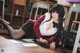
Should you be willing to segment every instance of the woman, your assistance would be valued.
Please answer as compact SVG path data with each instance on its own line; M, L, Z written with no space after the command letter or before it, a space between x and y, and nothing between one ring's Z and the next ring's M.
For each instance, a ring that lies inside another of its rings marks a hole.
M32 38L36 37L39 41L50 45L50 49L54 49L55 47L55 43L56 45L55 41L57 34L61 29L62 28L64 13L64 9L62 5L56 4L58 5L55 5L51 8L49 13L46 13L36 20L32 20L30 19L24 24L23 25L20 29L16 31L17 30L15 30L10 26L7 24L5 20L2 20L4 25L6 26L9 31L11 35L14 39L18 39L24 36L24 35L27 37L31 37ZM25 35L26 33L28 35Z

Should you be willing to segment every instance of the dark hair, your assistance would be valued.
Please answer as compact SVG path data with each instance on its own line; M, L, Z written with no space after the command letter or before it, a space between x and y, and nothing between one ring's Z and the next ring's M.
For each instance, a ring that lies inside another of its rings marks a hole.
M44 22L46 22L50 21L52 18L52 13L56 12L57 13L59 14L58 21L58 23L53 22L54 26L58 28L58 30L59 32L62 27L64 14L65 14L64 11L64 7L62 5L58 4L57 4L52 7L50 9L49 13L51 13L51 18L48 20Z
M58 4L54 5L53 7L51 7L49 12L52 13L57 12L59 15L59 19L60 17L63 18L64 16L64 7L62 5Z

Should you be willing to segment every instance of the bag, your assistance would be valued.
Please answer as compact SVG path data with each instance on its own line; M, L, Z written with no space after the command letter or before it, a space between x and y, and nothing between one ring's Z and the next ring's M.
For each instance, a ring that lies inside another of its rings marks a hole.
M65 44L64 47L71 48L73 48L76 36L76 33L67 31L65 33L66 35L64 37L64 41L66 39L65 43L63 44Z

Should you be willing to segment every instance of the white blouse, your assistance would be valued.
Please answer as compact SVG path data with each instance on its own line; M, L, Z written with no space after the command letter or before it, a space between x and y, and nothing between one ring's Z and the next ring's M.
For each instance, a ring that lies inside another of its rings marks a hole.
M42 36L49 36L55 34L57 32L57 28L54 28L53 25L53 19L49 20L51 21L45 22L45 21L50 19L50 13L46 13L45 15L45 19L43 21L40 25L39 30L40 28L40 32ZM51 26L48 30L47 28L48 24L50 24L51 22Z

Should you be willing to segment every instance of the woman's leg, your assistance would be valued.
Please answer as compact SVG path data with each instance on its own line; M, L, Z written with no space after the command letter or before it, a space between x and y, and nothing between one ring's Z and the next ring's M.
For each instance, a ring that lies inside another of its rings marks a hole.
M5 20L2 20L2 24L7 27L8 31L9 29L10 35L13 37L11 38L17 39L21 38L25 33L21 28L18 30L17 31L13 29L10 25L7 24Z

